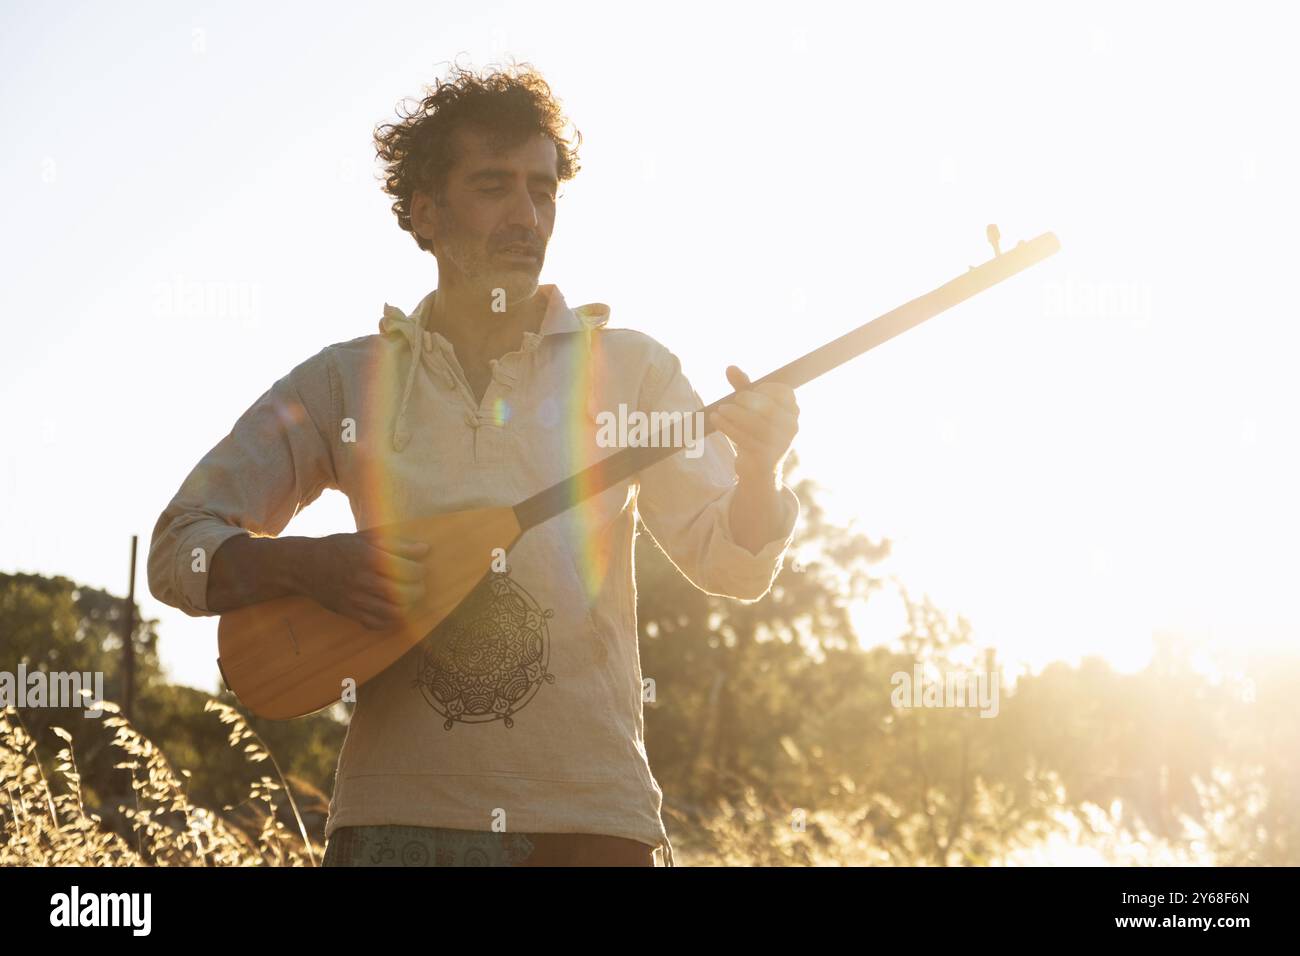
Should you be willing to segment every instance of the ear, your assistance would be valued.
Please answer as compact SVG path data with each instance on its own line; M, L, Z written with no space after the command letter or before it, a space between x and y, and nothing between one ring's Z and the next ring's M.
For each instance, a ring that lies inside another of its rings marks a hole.
M439 230L439 211L431 193L421 190L414 190L412 194L411 217L412 230L429 244L436 245L436 240Z

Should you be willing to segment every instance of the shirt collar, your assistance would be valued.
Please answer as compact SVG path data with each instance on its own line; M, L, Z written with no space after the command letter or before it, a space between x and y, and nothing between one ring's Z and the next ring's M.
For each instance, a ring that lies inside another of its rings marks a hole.
M553 284L543 284L538 287L538 294L545 297L546 307L538 333L526 331L524 335L525 351L535 348L546 335L583 331L603 326L608 321L609 307L601 303L596 303L580 306L576 309L570 308L557 286ZM418 328L427 330L426 320L435 300L436 289L423 298L411 316ZM434 341L444 338L435 331L431 333Z
M424 297L409 317L402 314L400 310L386 304L379 331L384 334L399 330L409 342L413 358L419 353L422 359L412 361L399 405L394 427L393 448L399 452L408 443L411 433L407 419L407 412L418 368L431 362L431 353L438 349L448 359L453 352L453 347L440 333L425 328L426 319L436 296L436 289ZM591 303L571 310L556 285L539 285L538 293L546 296L546 307L539 333L525 332L519 353L534 353L547 335L586 331L587 347L591 348L591 331L602 327L608 322L610 310L604 303ZM508 374L498 362L494 367L494 374ZM591 400L591 382L595 379L589 378L589 405Z

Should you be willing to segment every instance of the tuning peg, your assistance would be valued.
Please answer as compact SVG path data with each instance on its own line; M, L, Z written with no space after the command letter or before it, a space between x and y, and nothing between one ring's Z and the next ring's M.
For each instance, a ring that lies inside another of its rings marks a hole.
M986 235L988 240L994 249L995 257L1001 255L1000 244L1000 232L997 224L989 224L986 229Z

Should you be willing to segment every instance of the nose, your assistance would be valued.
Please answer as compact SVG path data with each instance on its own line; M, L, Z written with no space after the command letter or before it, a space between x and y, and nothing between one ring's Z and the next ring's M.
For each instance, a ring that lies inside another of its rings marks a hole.
M506 226L520 226L526 228L532 237L536 235L540 224L540 219L537 208L526 185L512 191L512 201L508 209Z

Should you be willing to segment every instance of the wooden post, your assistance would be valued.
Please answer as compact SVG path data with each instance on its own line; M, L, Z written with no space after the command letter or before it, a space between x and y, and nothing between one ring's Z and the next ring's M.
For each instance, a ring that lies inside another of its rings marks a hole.
M134 683L135 671L135 652L133 636L135 619L134 588L135 586L138 536L133 534L131 548L130 574L123 625L124 663L124 712L127 720L133 722Z

